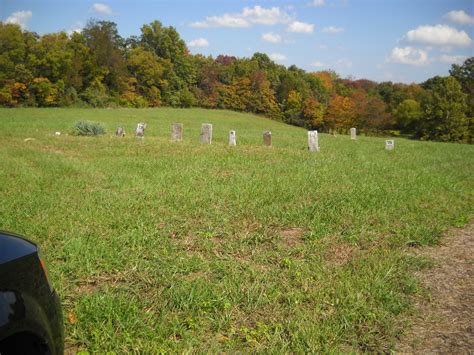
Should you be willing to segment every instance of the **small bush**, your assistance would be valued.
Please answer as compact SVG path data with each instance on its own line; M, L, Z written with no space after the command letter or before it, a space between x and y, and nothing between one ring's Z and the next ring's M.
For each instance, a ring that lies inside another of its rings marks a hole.
M75 123L73 130L73 135L82 136L95 136L102 135L106 133L105 127L100 123L96 122L84 121L79 121Z

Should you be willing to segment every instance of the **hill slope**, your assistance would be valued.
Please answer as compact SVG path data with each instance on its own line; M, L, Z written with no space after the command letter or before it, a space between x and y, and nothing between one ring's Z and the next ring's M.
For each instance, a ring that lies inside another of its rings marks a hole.
M307 131L258 117L234 112L195 109L93 110L63 109L0 110L1 165L0 174L0 228L23 233L40 244L50 267L51 275L63 299L67 323L68 344L91 351L185 351L229 351L242 350L297 351L359 350L384 351L391 349L403 325L413 294L420 292L412 272L427 263L406 253L408 247L435 243L447 226L464 224L473 216L473 190L474 150L473 146L397 140L394 152L385 151L383 139L362 137L352 142L348 136L320 136L321 153L309 153L306 148ZM54 136L55 131L67 132L81 118L103 122L111 132L98 138ZM200 124L214 123L213 145L199 145ZM183 143L170 143L170 123L183 122L185 129ZM131 133L139 121L148 123L145 140L136 140ZM269 149L261 145L263 130L272 130L275 147ZM238 146L230 149L227 145L229 129L236 129ZM116 126L124 125L128 134L123 140L112 136Z

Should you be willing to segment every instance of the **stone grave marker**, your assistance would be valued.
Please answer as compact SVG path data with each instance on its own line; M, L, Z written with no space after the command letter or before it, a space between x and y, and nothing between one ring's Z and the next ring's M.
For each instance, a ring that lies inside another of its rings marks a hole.
M385 143L385 149L388 150L394 150L394 140L386 140Z
M203 123L201 129L201 143L206 144L211 144L212 140L212 124Z
M232 146L236 146L236 134L235 130L231 130L229 133L229 145Z
M356 128L351 128L350 130L351 140L356 140L357 138L357 132Z
M118 127L116 131L116 136L119 137L124 137L125 135L125 131L123 127Z
M308 147L311 152L319 151L320 147L319 149L318 132L315 130L311 131L308 131Z
M272 133L269 131L267 131L263 133L263 145L271 147L272 145Z
M183 130L183 125L180 123L173 123L172 125L171 140L174 141L180 141L182 140Z
M144 138L144 133L146 126L146 124L144 123L139 123L137 124L136 133L136 137L139 138Z

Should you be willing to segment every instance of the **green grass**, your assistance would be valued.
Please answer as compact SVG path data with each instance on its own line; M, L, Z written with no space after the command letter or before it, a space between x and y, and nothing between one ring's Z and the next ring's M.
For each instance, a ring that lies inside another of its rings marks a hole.
M199 352L266 351L270 352L349 351L390 351L411 312L413 295L420 292L413 273L427 262L409 255L410 247L435 243L450 226L461 226L473 217L474 146L398 140L394 152L384 151L384 139L363 137L351 142L348 136L320 135L321 153L307 152L307 131L248 114L197 109L29 109L0 109L0 228L21 233L40 244L55 285L63 300L68 345L88 351ZM98 121L106 126L107 134L98 138L66 135L78 120ZM199 145L200 123L214 123L213 145ZM169 139L172 122L184 123L184 142L171 143ZM135 139L132 134L138 121L148 123L144 140ZM274 148L262 147L262 131L272 130ZM238 147L228 148L228 130L236 129ZM112 136L117 126L124 126L128 134L124 139Z

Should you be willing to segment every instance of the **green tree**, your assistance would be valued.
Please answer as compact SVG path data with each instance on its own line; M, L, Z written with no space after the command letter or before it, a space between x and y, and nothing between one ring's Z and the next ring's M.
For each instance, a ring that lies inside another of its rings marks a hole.
M448 77L436 77L429 80L423 84L427 92L422 101L421 106L423 113L422 123L419 130L419 134L422 138L443 141L466 141L468 138L468 127L469 123L465 113L467 107L466 102L467 95L462 92L461 85L453 76Z
M108 21L100 21L90 20L82 32L85 39L85 43L93 55L95 64L92 76L95 80L100 79L112 92L119 93L127 90L128 74L126 68L126 64L123 55L124 45L124 41L118 33L117 27L115 23Z
M423 115L421 108L420 103L411 99L407 99L400 103L395 111L394 116L396 120L397 127L401 130L405 132L414 132L419 125L421 119Z

